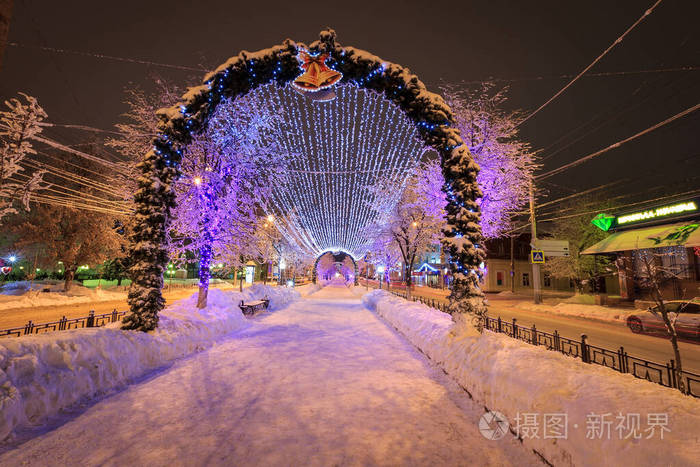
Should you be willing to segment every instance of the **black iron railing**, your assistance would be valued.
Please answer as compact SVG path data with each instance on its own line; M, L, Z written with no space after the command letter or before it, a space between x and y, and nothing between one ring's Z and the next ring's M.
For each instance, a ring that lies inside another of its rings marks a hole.
M499 318L486 317L484 327L494 332L501 333L528 343L532 345L541 346L549 350L560 352L565 355L580 359L585 363L601 365L621 373L630 374L638 378L659 384L666 387L679 389L680 385L676 373L675 363L673 359L664 364L651 361L629 355L621 345L616 351L592 345L587 342L587 336L583 333L580 340L563 337L556 331L549 333L538 330L534 324L530 327L518 325L515 317L510 321ZM700 398L700 375L682 370L681 377L686 393L694 397ZM418 302L447 313L447 305L439 301L418 296L412 296L412 301ZM402 291L390 291L395 295L407 299L407 294Z
M17 337L27 335L81 328L101 327L117 321L127 313L126 311L117 311L116 309L109 313L95 315L94 311L90 311L88 316L77 318L70 318L62 317L60 320L46 323L34 323L30 320L25 326L18 327L0 330L0 337Z

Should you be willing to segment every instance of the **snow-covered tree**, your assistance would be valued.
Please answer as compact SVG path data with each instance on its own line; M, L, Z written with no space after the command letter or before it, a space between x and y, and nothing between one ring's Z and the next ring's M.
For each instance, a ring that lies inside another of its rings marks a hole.
M19 250L28 249L36 251L36 264L44 268L54 269L61 262L64 276L64 291L70 290L77 270L82 265L99 264L120 254L124 239L123 235L119 234L117 225L114 218L103 213L80 209L75 209L63 206L38 205L32 211L13 217L11 230L18 235L14 246Z
M154 93L149 94L139 87L126 88L124 104L130 109L122 116L127 120L123 123L119 123L115 126L120 135L114 138L107 139L106 145L114 148L132 162L131 166L142 159L144 154L151 149L153 138L157 132L159 119L156 113L158 109L172 105L180 98L182 89L156 77L154 84L156 89Z
M390 272L398 268L402 258L400 249L392 237L386 234L385 230L379 230L373 237L370 246L370 250L366 256L368 263L373 265L375 272L381 267L385 272L383 278L387 283L389 282ZM376 279L381 280L382 278L378 274Z
M648 308L650 312L660 318L664 324L664 329L670 341L674 355L675 363L674 367L675 377L680 391L686 393L687 389L683 377L683 367L680 350L678 343L678 332L676 328L676 323L679 315L688 304L683 304L676 308L670 309L673 305L667 303L662 290L665 282L679 278L679 268L675 266L669 266L674 264L673 260L668 259L676 253L662 248L655 249L639 249L634 252L634 258L620 257L618 260L622 270L635 270L635 265L630 263L635 262L641 266L635 280L640 287L648 292L656 306ZM678 242L681 246L683 242Z
M355 264L350 256L346 256L343 260L341 266L341 273L346 279L349 283L353 283L355 280Z
M257 96L249 95L219 105L205 132L196 136L183 152L179 178L174 183L177 206L172 210L168 244L170 257L177 263L198 262L200 283L198 306L206 306L211 263L216 259L233 271L242 268L248 258L260 257L260 245L255 234L260 210L271 193L272 187L284 177L287 153L281 147L279 115ZM122 135L107 142L133 161L129 170L137 174L136 163L151 149L153 135L157 134L159 121L156 110L178 101L180 89L158 79L156 94L149 95L138 89L127 90L128 122L116 126ZM126 195L137 191L127 183Z
M282 236L276 225L276 219L271 215L259 217L257 223L253 236L255 254L255 258L261 263L266 263L273 265L280 260L282 252Z
M281 117L254 97L222 104L210 123L206 132L200 135L186 148L180 168L182 175L174 184L177 205L172 213L170 254L185 259L185 251L194 251L199 264L199 292L198 307L206 306L211 261L215 257L226 258L230 267L243 268L247 258L256 256L255 230L258 223L257 213L269 198L272 188L285 174L287 154L279 144L278 125L275 119Z
M319 280L330 280L336 272L335 260L331 252L327 252L320 257L317 264L317 269L316 273Z
M42 129L39 123L48 116L34 97L21 93L26 103L16 97L4 102L8 109L0 112L0 224L5 216L16 213L18 204L29 210L29 202L33 192L47 187L43 183L44 170L33 171L28 175L24 173L25 169L21 164L28 154L37 154L29 140L40 133Z
M612 273L611 261L604 257L596 258L592 255L582 255L581 252L590 246L607 237L607 234L590 223L590 212L596 210L603 212L609 208L610 204L599 200L578 198L575 202L564 205L559 205L558 210L568 211L572 213L545 225L546 232L561 240L568 240L570 256L548 258L542 269L555 278L570 279L575 285L577 293L584 293L591 283L601 276Z
M379 221L374 226L374 244L386 247L379 255L389 255L391 246L397 248L402 258L404 267L403 276L410 294L411 281L414 263L419 254L423 252L431 245L438 243L442 237L442 232L446 225L445 215L446 196L442 189L444 183L440 165L436 160L419 165L408 181L399 198L397 203L393 204L380 199L373 207L379 214ZM368 189L387 192L392 179L386 178L379 178L376 184Z
M481 212L481 224L482 234L487 238L499 237L511 229L511 218L513 213L521 211L528 201L528 191L535 165L534 154L528 143L521 140L518 135L517 125L521 117L519 112L508 111L504 107L507 97L507 88L499 88L492 82L486 82L475 88L463 88L447 85L442 88L445 99L454 114L456 126L460 131L462 138L480 169L477 177L478 183L483 195L478 202Z

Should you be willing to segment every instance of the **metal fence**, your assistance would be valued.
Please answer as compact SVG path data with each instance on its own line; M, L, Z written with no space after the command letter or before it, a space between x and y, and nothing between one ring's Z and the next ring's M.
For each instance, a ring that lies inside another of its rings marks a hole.
M668 363L662 364L629 355L622 345L616 351L592 345L587 342L588 337L583 333L580 340L560 336L556 329L552 334L538 330L535 325L529 327L518 325L515 318L509 321L496 318L486 317L484 327L491 331L504 334L536 346L541 346L549 350L560 352L565 355L580 359L583 363L597 364L625 374L630 374L637 378L656 383L666 387L678 389L680 385L676 373L675 363L672 358ZM687 394L700 399L700 375L682 370L680 378ZM447 305L438 301L414 295L411 300L418 302L447 313ZM405 292L390 291L395 295L407 299Z
M88 316L77 318L66 318L64 315L60 320L46 323L34 323L30 320L26 325L19 327L0 330L0 337L17 337L25 335L38 334L73 329L99 327L105 326L106 324L115 322L122 318L128 312L114 309L112 312L98 315L95 315L94 311L90 311Z

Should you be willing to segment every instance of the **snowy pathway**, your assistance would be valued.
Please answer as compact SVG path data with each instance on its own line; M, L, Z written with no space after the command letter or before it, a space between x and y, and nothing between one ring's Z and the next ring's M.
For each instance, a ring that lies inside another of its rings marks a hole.
M483 410L398 334L362 305L348 289L329 287L278 312L261 315L252 326L208 350L178 362L174 366L93 405L82 414L0 456L0 465L368 465L538 465L536 457L509 437L496 442L483 439L476 426Z

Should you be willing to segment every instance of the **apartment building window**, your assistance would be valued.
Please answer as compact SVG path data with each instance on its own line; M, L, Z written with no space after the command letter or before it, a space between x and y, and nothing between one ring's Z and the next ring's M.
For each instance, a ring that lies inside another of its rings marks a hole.
M530 286L530 282L529 273L523 273L522 276L522 282L523 286L528 287Z

